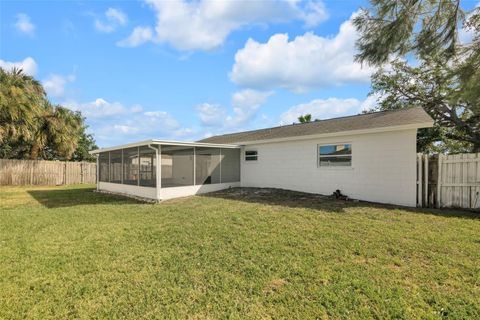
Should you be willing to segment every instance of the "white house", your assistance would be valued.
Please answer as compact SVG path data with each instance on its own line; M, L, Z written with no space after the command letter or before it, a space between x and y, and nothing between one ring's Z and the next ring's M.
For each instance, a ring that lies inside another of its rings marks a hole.
M422 108L411 108L398 110L365 114L223 135L211 137L197 142L182 142L158 140L151 140L92 151L98 155L98 189L111 192L159 200L210 192L231 187L272 187L327 195L338 189L344 194L354 199L410 206L416 206L416 141L418 128L432 127L433 121Z

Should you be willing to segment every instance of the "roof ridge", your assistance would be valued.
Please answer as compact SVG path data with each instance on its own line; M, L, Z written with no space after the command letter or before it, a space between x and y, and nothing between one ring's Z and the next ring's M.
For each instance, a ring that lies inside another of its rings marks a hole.
M296 123L285 125L281 125L272 127L256 129L249 130L237 132L228 133L217 135L215 135L198 140L199 141L215 137L225 137L230 135L245 134L262 131L270 130L280 128L284 128L296 126L309 125L320 122L349 118L356 117L367 116L375 114L386 113L392 113L402 111L409 109L420 108L422 107L414 106L412 107L403 108L392 110L383 110L371 112L363 113L332 118L326 119L316 120L304 123Z

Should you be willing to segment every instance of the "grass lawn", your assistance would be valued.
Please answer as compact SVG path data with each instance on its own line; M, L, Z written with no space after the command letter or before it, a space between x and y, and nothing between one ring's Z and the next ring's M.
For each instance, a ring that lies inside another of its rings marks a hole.
M92 186L0 188L0 318L60 318L129 318L133 319L174 318L210 319L223 318L251 319L372 318L429 318L480 319L480 214L398 208L362 203L346 203L323 197L295 193L239 189L203 196L173 200L158 204L148 204L92 192Z

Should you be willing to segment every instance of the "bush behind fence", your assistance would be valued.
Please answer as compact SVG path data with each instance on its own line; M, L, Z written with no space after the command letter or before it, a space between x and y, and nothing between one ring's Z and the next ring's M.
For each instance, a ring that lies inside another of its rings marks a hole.
M0 159L0 185L18 186L25 185L57 185L80 184L92 184L96 182L96 164L87 162L68 162L56 161L34 160L20 160Z

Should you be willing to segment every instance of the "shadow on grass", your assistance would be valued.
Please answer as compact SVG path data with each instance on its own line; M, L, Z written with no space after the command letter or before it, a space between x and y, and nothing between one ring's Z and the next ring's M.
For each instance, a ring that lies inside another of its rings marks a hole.
M432 215L446 217L452 217L470 219L480 219L480 213L465 210L447 209L414 208L361 201L350 201L338 200L331 196L320 195L273 188L232 188L202 195L204 197L210 197L241 201L252 203L275 205L296 208L305 208L330 212L340 213L345 212L345 208L374 208L392 210L401 210L412 213L426 215Z
M56 189L34 190L28 190L27 192L40 204L48 208L70 207L74 206L89 205L107 204L116 205L138 203L143 203L136 200L125 197L108 194L94 192L95 189L91 188L74 188L70 189Z
M251 203L272 205L283 206L293 208L304 208L323 211L340 213L345 211L346 208L353 207L365 207L365 202L359 202L338 200L329 196L306 193L280 189L270 188L232 188L201 195L203 197L220 198L224 199L241 201Z

